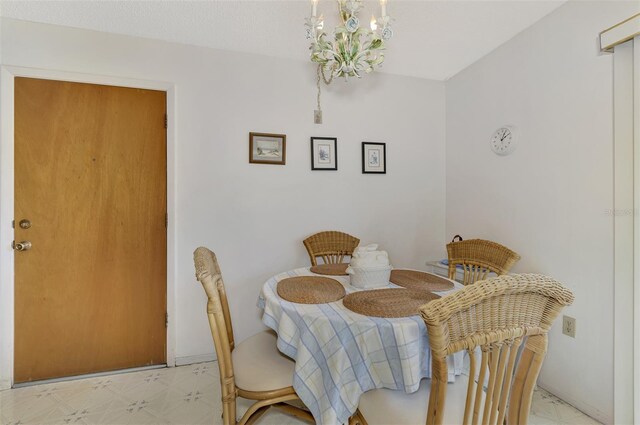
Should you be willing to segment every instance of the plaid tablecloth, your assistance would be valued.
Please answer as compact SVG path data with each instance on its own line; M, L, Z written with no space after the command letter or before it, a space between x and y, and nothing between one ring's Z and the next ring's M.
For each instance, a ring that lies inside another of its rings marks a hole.
M301 399L310 410L318 425L343 424L356 411L360 396L366 391L378 388L387 388L411 393L417 391L421 379L431 377L431 363L426 326L419 316L388 319L364 316L353 312L344 307L342 301L315 305L296 304L279 298L276 291L277 282L281 279L303 275L315 275L306 268L301 268L274 276L264 284L257 305L264 310L262 322L277 332L277 344L280 351L296 361L293 385ZM463 370L463 355L461 351L449 359L449 380L453 381ZM348 277L330 276L344 284L347 293L359 290L348 285ZM452 290L438 293L443 295L461 288L461 284L457 283ZM388 287L397 287L390 283Z

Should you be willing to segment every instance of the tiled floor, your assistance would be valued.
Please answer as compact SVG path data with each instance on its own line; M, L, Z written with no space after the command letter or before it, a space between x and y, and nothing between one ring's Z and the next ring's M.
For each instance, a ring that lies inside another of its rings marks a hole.
M202 363L193 365L93 378L0 391L0 423L4 425L33 424L222 424L217 363ZM550 424L594 424L598 423L545 391L539 390L535 392L530 423L535 425ZM263 425L289 425L306 423L272 409L256 423ZM249 406L245 403L239 410L244 410Z

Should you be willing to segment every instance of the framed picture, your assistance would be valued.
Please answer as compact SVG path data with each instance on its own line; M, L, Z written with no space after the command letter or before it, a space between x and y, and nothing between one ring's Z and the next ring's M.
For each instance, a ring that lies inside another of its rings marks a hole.
M285 165L286 157L286 135L280 134L257 133L251 132L249 139L249 163Z
M362 173L385 174L386 172L386 143L362 142Z
M337 138L317 137L311 137L310 141L311 143L311 170L337 170Z

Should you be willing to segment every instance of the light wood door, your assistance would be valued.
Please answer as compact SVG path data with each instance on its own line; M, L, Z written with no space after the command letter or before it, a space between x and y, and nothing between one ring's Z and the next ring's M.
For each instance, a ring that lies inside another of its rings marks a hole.
M14 381L20 382L166 363L166 131L165 126L166 92L25 78L15 78L15 241L31 241L31 250L15 252L15 340ZM30 228L22 229L19 222L26 219L32 223Z

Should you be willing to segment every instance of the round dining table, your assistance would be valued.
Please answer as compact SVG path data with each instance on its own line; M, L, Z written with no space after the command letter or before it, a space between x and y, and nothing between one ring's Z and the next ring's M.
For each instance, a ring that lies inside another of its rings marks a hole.
M262 322L277 333L277 348L296 362L292 385L319 425L345 424L356 411L360 397L364 392L378 388L386 388L411 393L417 391L421 380L431 376L431 360L426 326L420 315L398 318L384 318L361 315L346 308L341 300L322 304L301 304L288 301L278 296L277 285L281 279L299 276L317 276L307 267L284 272L272 277L265 282L258 300L258 307L263 309ZM448 359L450 382L463 372L463 352L458 352ZM325 276L336 280L344 286L347 294L362 290L349 285L349 276ZM449 290L435 293L442 296L463 288L462 284L453 281L454 287ZM390 282L385 288L400 288Z

